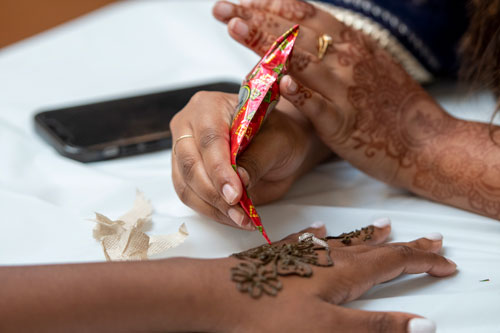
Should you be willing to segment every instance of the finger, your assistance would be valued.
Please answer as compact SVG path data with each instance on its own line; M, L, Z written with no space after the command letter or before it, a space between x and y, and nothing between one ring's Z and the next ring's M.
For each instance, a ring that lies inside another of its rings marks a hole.
M436 327L435 323L428 319L412 314L400 312L382 312L366 311L355 309L351 309L333 305L332 311L335 322L335 326L339 332L350 332L371 333L375 332L414 333L432 333L436 331Z
M207 173L197 147L194 140L182 140L182 145L177 144L174 158L176 169L176 178L182 179L185 184L202 200L209 205L219 210L221 214L232 219L234 224L239 227L243 227L246 216L233 209L226 202L215 188ZM182 183L178 183L179 190L177 192L182 201L193 207L189 200L195 198L191 195L186 195L190 193L186 188L182 188ZM215 210L212 210L212 213L208 215L215 218L220 221L220 214L215 214Z
M369 226L365 228L333 237L331 236L327 237L328 242L331 247L343 247L348 246L358 248L360 248L359 245L368 245L367 249L372 247L370 246L381 244L385 242L389 236L391 231L391 222L389 218L381 218L376 220Z
M223 198L227 204L234 205L238 203L242 194L243 188L240 180L230 163L230 140L229 135L231 118L236 106L236 96L232 94L225 94L206 92L196 94L193 98L193 105L200 105L199 110L204 109L206 112L200 112L194 120L193 128L198 150L203 161L203 165L206 172L214 187ZM210 106L205 105L210 102Z
M240 207L232 207L228 209L228 215L224 214L221 210L203 200L186 184L180 181L179 171L177 163L173 160L172 170L174 181L174 187L178 195L182 202L196 211L215 220L220 223L234 227L252 231L256 230L251 222ZM241 225L235 224L234 220L239 220L239 216L243 216ZM233 218L229 217L233 215Z
M442 256L434 253L413 248L406 245L388 245L377 247L370 251L363 253L358 256L356 271L357 271L356 278L362 286L368 288L375 284L377 284L391 280L403 274L412 274L425 273L437 277L448 276L456 271L456 264Z
M241 5L248 8L252 8L275 14L279 16L287 19L293 22L298 22L301 26L305 26L322 33L327 33L324 28L327 27L332 31L341 31L344 27L344 25L327 12L311 4L304 1L298 1L294 0L290 1L262 0L240 0Z
M410 242L404 243L400 242L394 243L389 243L388 246L399 246L406 245L415 249L437 253L442 249L443 239L442 234L438 233L433 233L424 237Z
M296 233L291 234L284 238L278 242L276 243L291 243L296 242L299 240L299 236L303 234L304 233L312 233L315 237L320 238L321 238L325 237L326 233L326 228L323 222L314 222L311 226Z
M283 117L282 114L275 111L272 115L268 117L265 125L253 139L252 143L238 159L238 172L244 185L251 190L264 176L269 179L281 179L285 173L288 177L289 172L298 168L303 161L300 158L306 148L304 144L296 144L291 138L299 137L302 134L290 124L289 120ZM296 133L296 137L295 135L289 133Z
M310 88L319 92L327 96L335 86L329 85L325 85L324 82L338 82L339 78L334 70L331 70L325 62L321 62L318 57L308 52L298 45L294 47L293 54L290 59L290 72L302 82L310 82ZM264 30L258 26L250 25L240 18L237 17L230 20L228 24L228 29L230 36L243 45L251 49L262 57L272 45L276 39L278 35L271 34Z
M337 105L324 97L319 93L294 80L291 76L285 74L280 83L280 90L283 96L289 101L308 118L313 125L318 135L324 143L331 147L334 144L343 143L349 136L348 130L353 126L347 121L354 117L347 117L341 110L346 110L349 106ZM339 100L343 100L341 97Z
M261 34L266 31L269 35L279 36L295 25L295 22L275 14L259 10L246 8L224 1L218 1L214 7L213 12L215 17L221 21L227 23L234 17L238 17L245 21L250 27L258 27L261 29L254 29L254 34ZM318 41L319 35L313 30L305 26L301 26L299 35L297 36L296 45L312 54L316 54L318 50ZM259 38L254 37L254 41Z

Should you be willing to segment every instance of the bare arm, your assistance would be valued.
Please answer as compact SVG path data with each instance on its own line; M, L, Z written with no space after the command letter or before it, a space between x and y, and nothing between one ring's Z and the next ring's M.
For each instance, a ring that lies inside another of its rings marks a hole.
M350 242L344 243L341 238L327 239L329 250L317 248L309 237L308 243L297 243L298 236L304 232L312 233L317 237L325 237L325 227L310 228L289 236L280 242L242 253L237 257L208 260L178 258L143 262L99 263L36 266L0 267L0 332L235 332L321 331L338 332L372 332L376 330L403 333L422 326L433 328L433 324L412 314L395 312L371 312L345 308L337 305L356 299L373 285L395 278L403 273L428 273L433 276L447 276L455 272L457 265L438 254L442 247L442 239L433 236L406 243L383 244L390 233L390 224L388 220L364 229L363 232L346 234ZM251 253L262 253L258 257Z

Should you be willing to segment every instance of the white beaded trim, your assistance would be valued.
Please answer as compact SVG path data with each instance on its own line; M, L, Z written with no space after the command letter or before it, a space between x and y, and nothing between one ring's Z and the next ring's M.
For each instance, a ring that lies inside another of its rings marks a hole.
M382 47L392 55L415 80L421 83L427 83L433 81L433 76L393 35L386 29L376 22L367 17L348 9L338 7L331 4L322 3L315 1L310 1L317 7L329 13L339 21L354 29L362 32L376 40L379 44ZM398 25L399 21L396 17L385 11L369 2L358 0L359 3L364 6L366 10L377 11L373 14L383 15L389 21L391 25ZM398 26L400 32L409 30L406 25L402 24ZM351 0L344 0L344 2L351 2Z

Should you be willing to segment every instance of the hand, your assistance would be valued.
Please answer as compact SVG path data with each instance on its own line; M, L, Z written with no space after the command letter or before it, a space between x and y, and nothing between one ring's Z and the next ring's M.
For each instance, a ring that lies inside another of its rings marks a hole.
M248 293L239 292L234 284L228 289L218 284L214 290L215 295L223 295L217 311L222 316L219 321L220 326L215 326L214 331L263 332L424 332L435 332L433 323L413 314L397 312L371 312L345 308L339 305L356 299L375 285L391 280L403 274L416 274L425 272L436 277L448 276L456 271L456 264L437 254L442 247L442 239L438 233L406 243L395 243L383 244L390 233L390 220L383 219L376 222L370 239L363 241L362 237L354 237L348 246L336 239L328 241L331 251L331 258L334 264L330 267L319 267L311 265L313 273L310 278L287 275L278 277L283 286L276 296L262 295L257 299L250 297ZM319 228L310 228L289 236L279 243L296 243L299 235L305 232L312 232L318 237L324 237L326 232L324 226ZM233 258L223 259L226 271L244 261ZM324 261L325 251L317 251ZM267 280L259 280L261 284L271 283Z
M237 103L237 95L214 92L202 92L195 95L186 106L173 119L170 125L174 142L181 136L189 134L194 138L186 138L177 142L172 153L172 174L175 190L182 201L195 210L221 223L254 231L254 226L238 204L243 190L242 183L230 164L229 133L232 119ZM266 121L248 149L238 159L238 172L255 204L262 204L282 197L296 179L330 154L329 149L324 146L314 134L309 122L288 103L280 102L275 110L271 112Z
M214 16L228 25L229 34L240 43L262 56L276 38L296 23L300 23L300 31L291 61L290 76L283 78L280 85L283 96L293 103L313 124L321 140L340 156L371 175L388 182L404 183L405 188L412 183L405 175L401 176L400 169L413 166L416 162L418 151L428 140L444 130L449 117L385 50L381 48L370 38L345 26L329 14L305 2L294 0L242 0L243 7L220 0L214 7ZM318 57L318 38L323 34L331 35L333 41L322 61Z
M393 312L370 312L344 308L338 305L355 299L374 285L394 278L404 273L427 273L434 276L446 276L454 273L457 265L437 254L443 244L439 237L422 238L408 243L381 244L390 234L389 220L375 222L371 239L353 238L351 245L346 246L339 240L328 240L334 265L329 267L312 266L312 277L280 276L284 287L276 296L263 295L258 300L238 291L231 279L231 269L244 261L235 258L211 259L173 258L161 260L103 263L91 263L0 267L0 279L2 283L2 297L0 301L1 332L118 332L127 331L182 332L415 332L432 332L433 323L418 320L416 315ZM325 235L325 227L307 229L284 239L281 243L296 243L298 236L304 232L310 232L321 238ZM322 254L321 260L326 260L325 251L315 251Z

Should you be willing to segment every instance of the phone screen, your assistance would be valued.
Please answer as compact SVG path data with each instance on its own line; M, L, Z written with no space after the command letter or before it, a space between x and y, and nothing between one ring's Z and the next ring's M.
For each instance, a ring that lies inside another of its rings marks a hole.
M170 148L172 143L169 124L174 115L183 108L197 91L204 90L237 93L239 89L239 84L226 82L220 82L175 90L97 103L41 112L35 116L36 129L39 134L65 156L84 162L94 161Z

